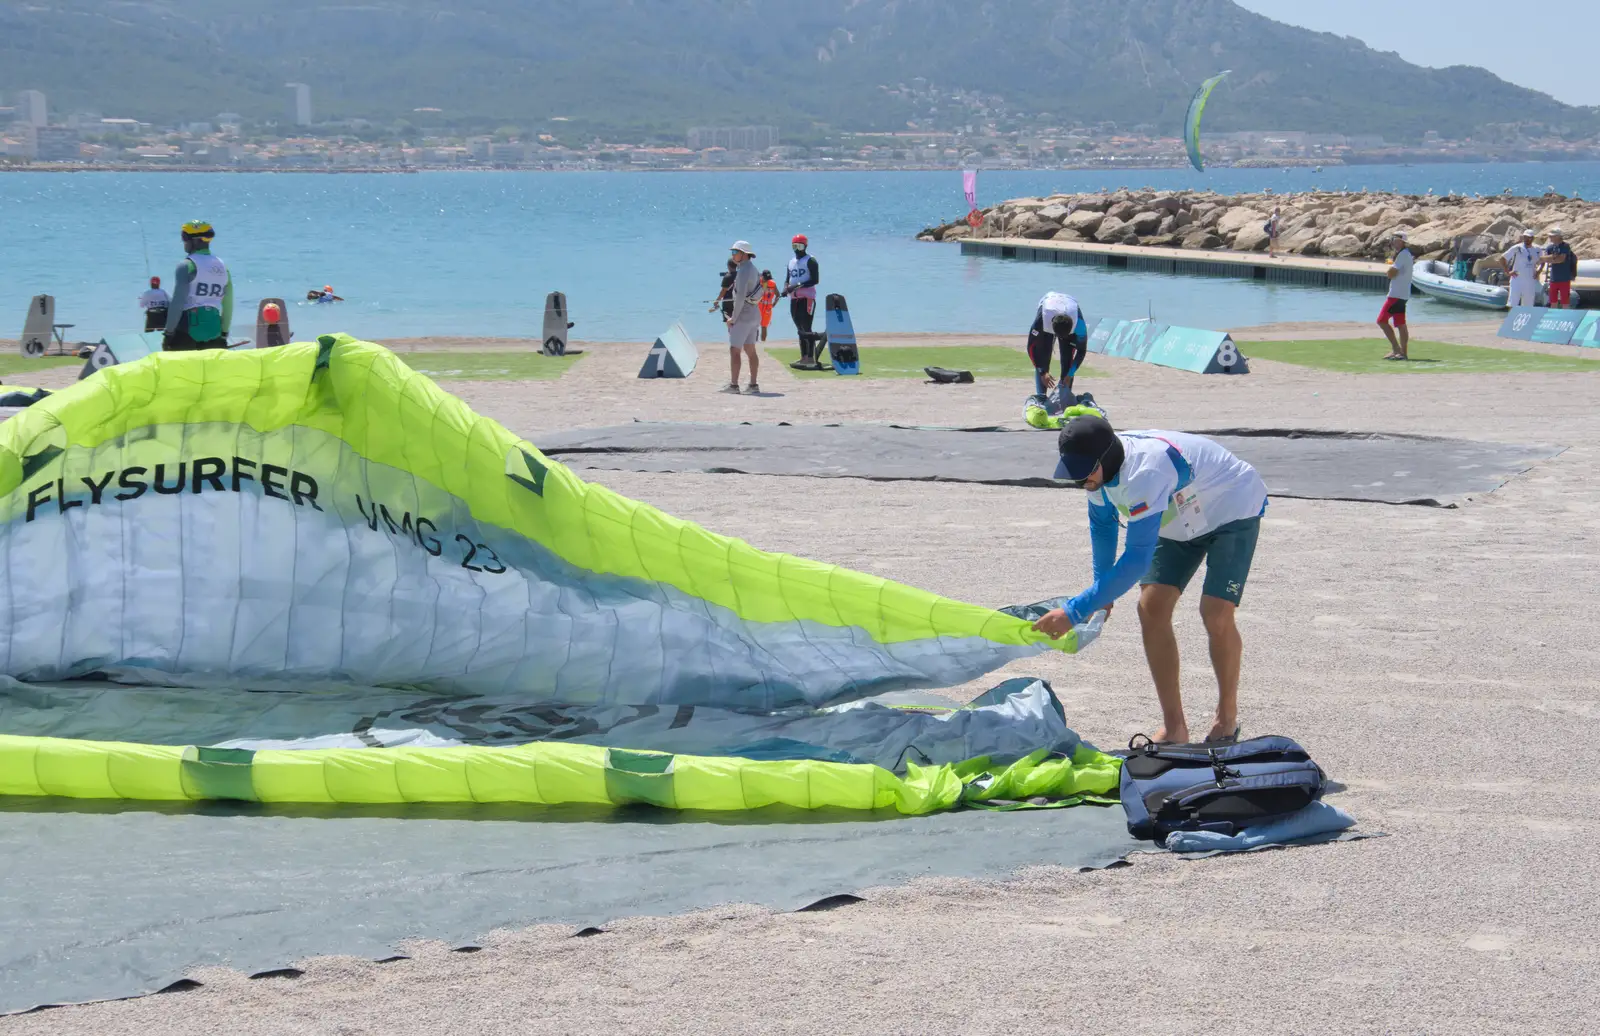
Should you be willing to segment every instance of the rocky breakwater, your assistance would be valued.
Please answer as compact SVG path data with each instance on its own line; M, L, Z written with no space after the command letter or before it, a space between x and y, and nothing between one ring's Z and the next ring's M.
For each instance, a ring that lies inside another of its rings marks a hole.
M1600 256L1600 204L1551 193L1540 197L1477 197L1335 192L1223 195L1212 192L1119 191L1106 193L1064 194L1011 200L982 210L984 220L975 229L964 219L921 231L919 241L955 241L967 238L1015 238L1237 252L1265 252L1269 243L1265 225L1276 207L1280 215L1278 254L1378 260L1389 259L1388 239L1395 230L1405 230L1417 258L1443 258L1459 235L1486 235L1500 249L1517 242L1523 227L1533 227L1541 244L1550 226L1562 227L1567 242L1583 257Z

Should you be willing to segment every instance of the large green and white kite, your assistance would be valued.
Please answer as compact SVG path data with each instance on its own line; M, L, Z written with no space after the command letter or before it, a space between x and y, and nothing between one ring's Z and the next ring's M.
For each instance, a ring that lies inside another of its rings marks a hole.
M930 812L968 799L1024 792L1064 798L1113 791L1117 764L1068 736L1049 690L1002 697L905 735L907 746L888 756L839 747L838 730L877 731L848 704L900 689L956 685L1038 652L1079 646L1041 638L1024 619L819 562L761 551L590 484L409 369L384 348L341 335L269 350L158 355L103 371L0 424L0 551L8 619L0 635L0 794L175 800L221 798L282 802L646 802L683 808L748 809L775 803ZM706 755L653 750L685 731L705 730ZM871 713L901 732L903 712L878 705Z
M1212 91L1232 70L1226 70L1205 80L1192 97L1185 116L1184 129L1184 138L1189 160L1196 171L1205 171L1200 146L1200 124L1207 101Z

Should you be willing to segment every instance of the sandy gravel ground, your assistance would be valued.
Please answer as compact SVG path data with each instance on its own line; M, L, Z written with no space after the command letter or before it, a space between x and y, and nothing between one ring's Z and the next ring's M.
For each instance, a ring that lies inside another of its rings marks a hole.
M222 970L197 972L201 989L1 1020L4 1033L1057 1033L1557 1033L1593 1029L1600 952L1600 806L1594 792L1592 730L1600 717L1593 601L1600 576L1600 375L1342 375L1258 361L1249 377L1203 377L1099 358L1110 375L1088 384L1123 427L1288 426L1403 431L1572 446L1495 494L1457 510L1292 500L1272 502L1240 620L1247 645L1241 703L1246 731L1298 736L1345 789L1332 799L1390 838L1197 862L1141 855L1130 867L1080 875L1042 867L999 882L937 881L868 892L867 901L829 913L782 915L740 906L683 917L627 919L588 939L555 927L492 934L471 956L420 944L408 962L313 959L301 978L253 980ZM768 549L799 552L994 606L1075 590L1088 579L1089 555L1082 499L1066 490L764 477L601 473L605 484ZM990 379L968 387L839 379L800 381L775 364L763 367L764 399L720 396L721 349L708 349L690 381L634 381L644 348L599 346L559 382L451 384L472 405L523 433L633 419L986 423L1018 421L1024 384ZM1157 718L1131 601L1124 600L1102 641L1081 657L1036 659L1013 668L1052 679L1077 730L1103 745L1119 743ZM1202 630L1192 601L1179 625L1191 725L1203 725L1212 695ZM1489 324L1430 328L1417 336L1475 342ZM1321 332L1343 338L1366 330L1339 325Z

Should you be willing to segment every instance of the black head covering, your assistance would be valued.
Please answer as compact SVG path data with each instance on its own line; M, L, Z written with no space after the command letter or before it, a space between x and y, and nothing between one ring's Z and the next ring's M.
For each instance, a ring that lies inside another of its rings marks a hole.
M1124 450L1111 425L1103 417L1080 416L1072 419L1061 430L1058 441L1061 460L1057 467L1056 478L1079 482L1089 477L1097 464L1101 467L1104 480L1108 482L1116 477L1124 460Z

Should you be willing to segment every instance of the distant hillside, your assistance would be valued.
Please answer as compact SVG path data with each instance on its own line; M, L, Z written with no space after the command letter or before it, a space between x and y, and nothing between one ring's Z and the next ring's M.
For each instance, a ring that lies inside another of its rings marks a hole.
M380 0L336 5L297 0L238 0L203 5L179 0L54 0L47 4L0 0L0 90L41 87L57 110L85 109L158 121L207 119L230 109L258 119L282 116L286 81L312 84L317 119L358 117L462 125L543 125L555 115L574 120L571 129L653 131L674 136L693 123L776 122L788 133L900 129L911 118L929 126L980 118L948 97L957 89L997 97L1010 112L1048 113L1063 121L1145 124L1176 133L1189 93L1202 78L1226 67L1235 72L1211 103L1209 127L1382 133L1401 141L1431 130L1459 138L1488 123L1537 121L1585 136L1600 131L1600 110L1569 107L1474 68L1424 69L1350 39L1285 26L1223 0L811 0L795 5L751 0L465 0L446 9L426 0ZM892 90L924 77L944 99ZM442 108L439 116L411 114L415 108Z

